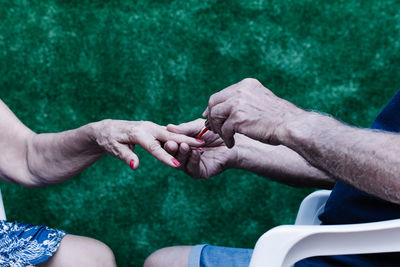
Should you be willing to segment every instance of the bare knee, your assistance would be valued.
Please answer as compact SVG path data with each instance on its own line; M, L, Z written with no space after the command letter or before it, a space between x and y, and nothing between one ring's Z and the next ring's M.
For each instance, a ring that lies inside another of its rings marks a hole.
M174 247L168 247L160 249L152 253L146 260L143 267L187 267L188 265L190 252L193 247L191 246L176 246Z
M96 246L95 250L91 256L91 259L90 259L93 264L93 266L106 267L116 267L116 263L114 254L112 250L105 244L97 240L94 240L98 242Z
M115 257L111 249L105 244L97 240L91 238L79 236L71 235L66 235L62 240L58 249L54 255L47 261L39 265L41 267L51 267L55 266L60 267L69 266L102 267L116 267Z

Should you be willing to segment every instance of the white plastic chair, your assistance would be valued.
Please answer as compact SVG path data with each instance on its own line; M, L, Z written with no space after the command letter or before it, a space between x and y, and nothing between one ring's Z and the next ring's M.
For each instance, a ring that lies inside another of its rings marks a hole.
M390 252L400 252L400 219L391 220L371 223L340 225L321 225L318 216L323 210L330 193L330 190L320 190L311 194L304 199L300 207L296 220L296 225L284 225L276 227L268 231L259 238L256 244L249 267L288 267L302 259L315 256L332 255L341 255Z
M1 191L0 192L0 220L6 220L6 216L3 202Z

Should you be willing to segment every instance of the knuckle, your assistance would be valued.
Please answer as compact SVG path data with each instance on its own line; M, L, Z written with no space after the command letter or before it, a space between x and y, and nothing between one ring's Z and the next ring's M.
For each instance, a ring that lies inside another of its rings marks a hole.
M215 103L216 99L216 98L222 91L215 93L211 95L209 99L208 104L209 108L211 106Z
M243 85L253 86L257 86L261 84L257 79L251 78L246 78L241 81L241 83L245 84Z
M115 157L120 158L122 157L122 153L121 152L116 146L112 146L111 150Z
M135 140L138 138L139 133L136 128L130 128L128 132L128 134L131 139L132 141L132 139Z
M242 109L236 109L233 113L232 115L233 117L236 121L240 121L244 119L245 119L246 115L245 111Z
M214 101L214 95L212 95L209 99L208 103L208 107L211 107L213 105Z
M240 95L244 93L245 89L245 87L241 87L239 88L238 88L235 90L235 94Z
M158 151L160 148L160 144L156 143L152 143L148 145L148 148L149 152L153 153L154 152Z
M153 126L153 123L149 121L141 121L141 124L146 127L150 127Z
M231 104L235 107L244 105L246 102L243 98L239 97L235 97L232 101L233 103Z
M104 125L110 124L112 121L112 119L103 119L105 120L101 120L101 123Z
M179 142L180 138L180 135L175 133L174 133L169 132L165 133L165 138L169 140L169 141L178 142Z
M216 110L214 109L210 109L209 112L208 116L209 118L213 118L215 115Z

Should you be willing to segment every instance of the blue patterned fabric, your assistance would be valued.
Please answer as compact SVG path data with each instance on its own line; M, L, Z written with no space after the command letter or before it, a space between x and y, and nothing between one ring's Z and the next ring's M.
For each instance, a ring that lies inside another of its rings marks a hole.
M66 234L66 232L50 228L46 226L37 226L14 222L9 222L4 220L0 220L0 266L5 267L21 267L29 265L37 265L49 259L56 251L62 239Z

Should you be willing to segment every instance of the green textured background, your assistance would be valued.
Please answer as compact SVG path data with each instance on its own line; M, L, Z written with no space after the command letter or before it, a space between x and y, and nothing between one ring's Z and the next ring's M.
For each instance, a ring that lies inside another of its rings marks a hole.
M348 123L364 127L369 125L382 107L400 86L400 18L398 1L327 1L197 0L119 1L1 1L0 5L0 96L24 123L37 132L55 132L77 127L88 122L109 118L135 120L150 120L160 124L185 122L199 117L211 94L246 77L254 77L278 94L305 108L329 113ZM149 253L167 245L207 243L229 246L252 247L260 234L275 225L293 222L299 201L313 189L294 189L242 171L229 171L208 181L196 181L160 163L140 149L141 167L134 173L122 162L107 156L73 180L60 185L37 189L29 189L16 185L1 183L8 219L61 228L72 233L96 238L108 244L114 250L119 266L140 266Z

